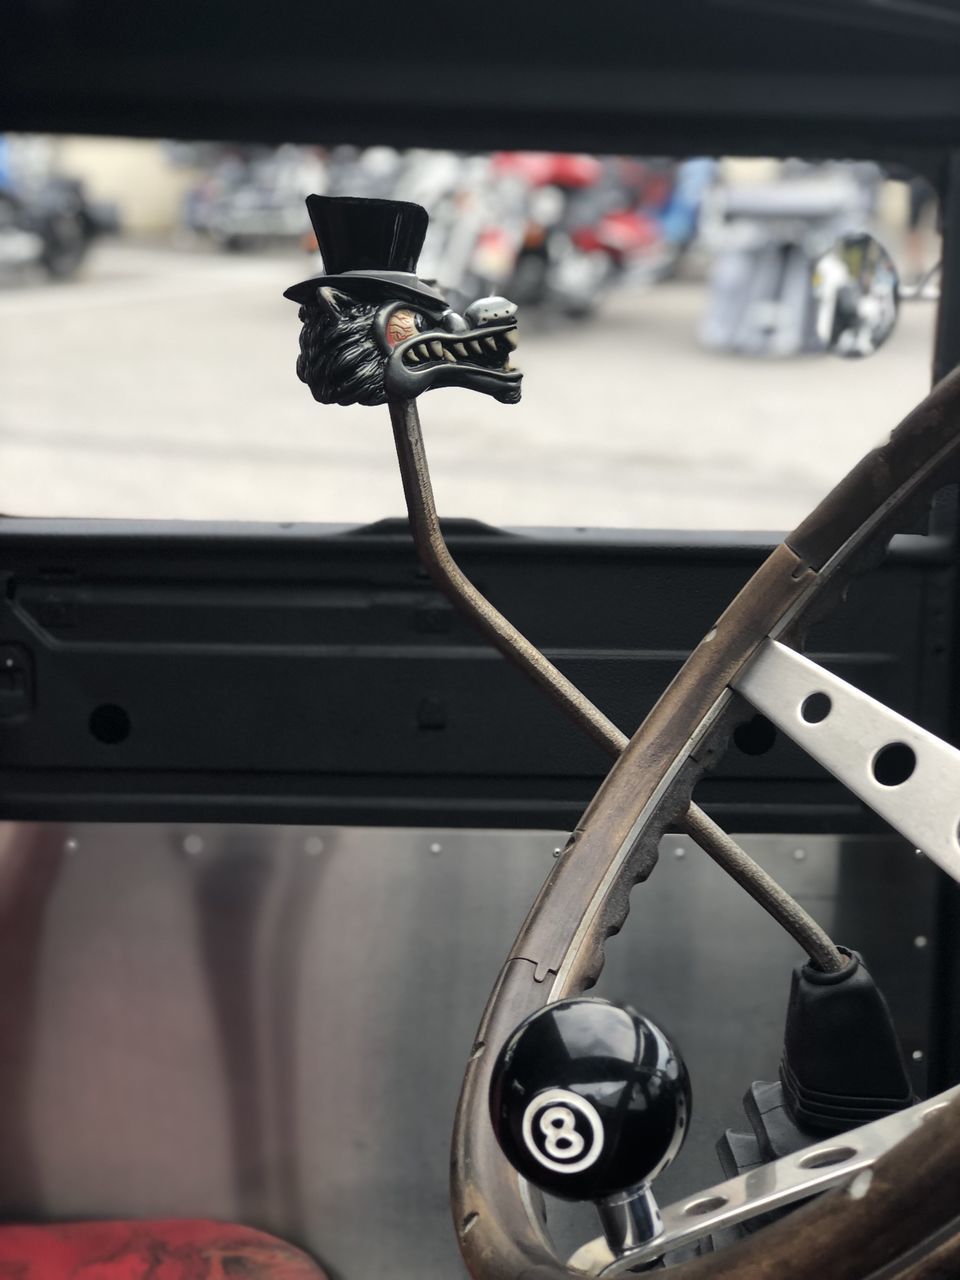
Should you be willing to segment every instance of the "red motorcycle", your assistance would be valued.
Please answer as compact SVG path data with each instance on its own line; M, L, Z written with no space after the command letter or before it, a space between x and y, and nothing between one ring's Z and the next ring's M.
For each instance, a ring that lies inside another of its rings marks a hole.
M510 273L501 275L499 284L526 305L550 305L570 316L583 317L591 314L604 291L629 274L655 280L671 250L653 213L645 205L652 195L659 200L670 186L662 179L656 189L647 182L638 182L638 175L648 176L643 164L568 153L506 153L493 156L493 172L503 180L519 180L526 185L525 218L512 237L503 227L489 234L497 243L482 240L478 247L481 258L492 258L494 252L502 258L512 249Z

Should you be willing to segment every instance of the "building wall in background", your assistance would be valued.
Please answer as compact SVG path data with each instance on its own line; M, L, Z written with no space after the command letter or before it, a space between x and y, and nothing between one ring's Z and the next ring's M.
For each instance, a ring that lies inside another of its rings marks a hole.
M178 223L181 202L186 191L197 179L197 172L189 168L173 167L163 143L155 140L65 136L54 141L55 164L59 171L83 179L93 200L109 202L117 206L123 230L136 234L162 234L171 231Z

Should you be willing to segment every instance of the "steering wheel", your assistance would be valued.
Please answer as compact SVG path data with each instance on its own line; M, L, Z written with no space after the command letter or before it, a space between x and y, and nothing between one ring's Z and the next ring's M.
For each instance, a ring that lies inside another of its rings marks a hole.
M880 560L892 535L911 526L938 488L960 477L960 370L944 379L879 448L867 455L772 553L698 646L615 762L536 899L490 995L466 1071L452 1144L452 1207L462 1255L474 1280L555 1280L578 1273L556 1257L541 1221L536 1196L507 1160L494 1137L488 1098L496 1059L517 1026L547 1004L576 996L595 983L603 965L606 939L619 931L628 913L630 891L654 870L661 834L687 811L693 786L719 756L735 726L754 712L734 690L759 652L773 640L788 650L801 646L806 629L838 601L852 576ZM960 1213L960 1096L929 1102L885 1121L886 1139L861 1129L842 1135L845 1148L883 1150L892 1137L903 1139L859 1177L717 1254L670 1267L677 1280L734 1277L744 1280L863 1280L945 1229ZM904 1277L957 1275L960 1259L955 1237L925 1261L905 1263ZM711 1228L704 1204L722 1212L734 1196L733 1188L718 1188L688 1202L703 1235ZM800 695L788 680L764 710L798 718ZM603 1259L587 1269L611 1276L650 1259L643 1252ZM807 1195L818 1188L816 1163L808 1160ZM803 1176L802 1156L791 1160L795 1184Z

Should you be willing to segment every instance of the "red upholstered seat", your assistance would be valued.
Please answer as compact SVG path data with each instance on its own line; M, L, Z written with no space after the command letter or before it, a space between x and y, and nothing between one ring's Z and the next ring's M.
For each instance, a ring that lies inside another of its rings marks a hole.
M134 1222L92 1222L50 1225L0 1225L0 1280L326 1280L324 1272L301 1251L270 1236L245 1227L209 1221L171 1220Z

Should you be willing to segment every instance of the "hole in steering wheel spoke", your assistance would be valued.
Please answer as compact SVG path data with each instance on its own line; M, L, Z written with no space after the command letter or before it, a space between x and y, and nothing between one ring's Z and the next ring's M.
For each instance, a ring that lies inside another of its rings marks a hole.
M690 1217L701 1216L723 1208L728 1202L728 1198L721 1196L708 1196L691 1202L684 1207L683 1214Z
M871 770L874 778L881 786L892 787L899 786L911 777L916 767L916 755L912 747L902 742L892 742L880 749L875 755L871 764Z
M800 707L800 715L802 720L810 725L820 723L827 718L832 708L832 702L829 696L820 690L807 696L803 701Z
M798 1160L799 1166L806 1169L819 1169L842 1163L858 1155L857 1149L851 1146L846 1145L818 1149L801 1156Z

